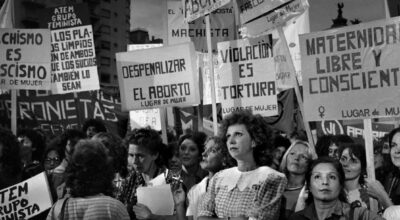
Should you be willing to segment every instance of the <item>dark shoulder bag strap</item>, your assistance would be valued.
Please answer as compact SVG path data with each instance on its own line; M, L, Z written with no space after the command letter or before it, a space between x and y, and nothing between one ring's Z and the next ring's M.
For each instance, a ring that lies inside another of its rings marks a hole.
M64 212L66 204L69 198L70 197L65 197L63 198L58 201L57 202L54 207L53 211L54 217L58 217L59 220L64 220Z

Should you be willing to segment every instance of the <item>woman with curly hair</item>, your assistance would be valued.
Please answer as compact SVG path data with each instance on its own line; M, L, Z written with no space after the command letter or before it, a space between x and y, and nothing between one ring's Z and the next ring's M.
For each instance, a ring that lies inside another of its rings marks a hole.
M20 150L16 136L12 134L12 132L6 129L0 128L0 190L16 184L22 180L21 178L22 164L19 155L19 150Z
M127 152L126 148L122 145L122 139L118 136L114 134L107 132L101 132L96 134L92 138L92 140L97 140L101 142L107 148L110 158L111 156L114 173L115 175L113 183L114 187L114 191L113 196L116 197L122 186L122 182L124 182L128 174L127 163Z
M123 204L119 201L111 197L113 189L112 181L114 177L112 162L109 157L106 148L101 142L93 140L82 140L77 143L69 165L66 171L66 185L70 190L70 198L64 199L57 201L50 211L47 219L62 219L66 220L71 219L129 219L129 216ZM63 208L59 209L60 205Z
M138 187L152 185L152 180L159 175L165 173L165 168L163 161L160 157L160 154L165 146L162 142L161 137L156 130L147 127L145 128L134 129L129 135L128 146L128 165L131 171L128 178L123 184L120 191L117 196L118 199L125 204L130 215L131 219L145 218L141 216L136 216L145 212L147 216L151 214L150 210L143 204L137 204L137 195L136 191Z
M284 175L267 166L265 166L271 163L272 142L272 130L263 118L259 115L254 115L250 112L244 111L242 112L235 112L225 117L222 123L220 135L227 145L230 155L235 159L237 166L217 172L210 181L207 191L200 204L198 215L201 220L222 218L249 219L278 219L280 211L281 198L286 186L287 181Z

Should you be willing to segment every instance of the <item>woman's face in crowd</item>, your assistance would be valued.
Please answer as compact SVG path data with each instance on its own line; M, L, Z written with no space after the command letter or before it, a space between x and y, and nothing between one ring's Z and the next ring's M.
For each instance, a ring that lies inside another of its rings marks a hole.
M190 167L195 165L199 165L201 158L200 152L195 142L189 139L185 139L181 144L179 148L179 153L182 164L186 167Z
M222 169L223 156L221 152L221 149L215 144L214 140L209 140L211 141L208 141L205 147L205 150L202 155L203 159L200 164L202 168L202 169L207 170L212 172L216 172Z
M94 126L89 126L86 131L87 138L89 139L93 137L94 135L98 133L96 127Z
M229 151L229 152L234 159L241 159L250 156L248 155L253 153L253 149L251 148L255 147L255 145L248 131L247 130L245 125L241 124L236 124L229 126L226 133L227 144Z
M284 155L286 148L282 146L279 146L275 148L273 152L273 157L274 163L279 164L280 164L283 154Z
M149 174L150 169L155 163L156 158L157 160L158 155L153 155L144 147L139 146L134 144L129 144L128 157L128 169L135 169L137 172L142 173Z
M392 162L396 167L400 168L400 131L393 136L391 145L390 154Z
M315 200L326 202L330 202L338 199L340 192L342 188L339 181L339 175L337 171L332 164L328 163L320 163L313 168L311 176L310 184L309 188Z
M337 145L333 143L333 145L332 143L329 147L329 150L328 155L330 158L339 159L338 151L338 147Z
M303 144L299 143L298 143L291 149L287 156L287 169L290 173L299 174L305 174L307 170L309 161L308 154L308 147Z
M179 150L177 150L173 153L175 154L170 158L168 162L169 164L169 168L174 171L178 171L181 170L182 166L182 163L179 157Z
M44 169L47 170L51 170L57 167L61 162L60 157L56 150L52 150L47 153L44 163Z
M343 169L345 173L345 179L348 180L353 180L359 178L361 174L362 169L361 167L361 163L360 159L353 154L354 155L350 155L349 150L347 147L343 152L340 158L340 162L342 165Z

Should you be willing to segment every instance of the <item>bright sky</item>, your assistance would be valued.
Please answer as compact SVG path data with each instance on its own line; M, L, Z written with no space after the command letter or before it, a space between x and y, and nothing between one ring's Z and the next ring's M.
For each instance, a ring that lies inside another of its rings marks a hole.
M144 28L148 30L150 38L153 36L156 38L163 38L165 43L167 39L165 34L167 34L165 28L167 23L166 18L166 0L131 0L131 29L139 28Z

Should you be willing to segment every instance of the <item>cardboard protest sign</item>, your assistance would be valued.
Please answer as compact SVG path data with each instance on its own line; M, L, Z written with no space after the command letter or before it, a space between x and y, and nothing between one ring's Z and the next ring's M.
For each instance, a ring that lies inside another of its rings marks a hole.
M200 17L210 13L219 8L229 3L231 1L229 0L215 0L211 1L207 0L198 0L200 1L194 0L182 0L182 4L184 8L185 13L184 14L185 21L189 22L194 20Z
M212 91L211 76L209 66L209 58L207 54L201 53L197 53L197 59L200 75L201 73L202 79L202 86L203 84L202 95L203 105L211 104L212 102ZM219 86L220 76L218 70L218 60L217 56L213 56L214 80L215 87L213 88L216 88L216 103L220 102L221 92L220 94L221 91L217 89Z
M308 121L314 121L336 119L360 119L395 116L400 116L400 80L398 76L400 69L398 60L400 48L398 40L400 36L399 30L400 18L386 19L343 28L301 35L300 40L303 75L303 87L305 116Z
M192 43L181 44L165 47L147 49L121 53L116 53L118 76L121 93L122 107L123 111L130 110L165 107L168 106L184 106L196 104L200 102L194 48Z
M266 35L261 37L250 39L249 38L235 41L224 42L218 43L218 57L220 76L221 77L219 89L221 90L222 97L220 97L222 108L222 115L230 114L229 113L246 109L252 110L253 113L265 116L272 116L277 114L278 110L276 93L275 72L272 35Z
M57 7L51 8L46 8L42 10L42 15L39 19L42 27L45 27L49 29L54 30L73 27L86 25L90 24L89 14L90 16L89 10L87 4L73 4L71 5L65 5Z
M208 49L207 47L205 17L200 18L188 23L184 21L184 11L181 2L175 1L167 1L168 35L168 45L178 44L190 41L194 43L196 51L206 53ZM217 42L228 41L236 39L236 25L234 12L232 2L216 10L210 14L210 28L212 48L215 48L216 53Z
M52 74L52 92L55 94L63 94L73 92L87 91L99 89L99 83L97 69L95 49L92 27L90 24L86 26L72 27L73 28L62 29L51 31L52 48L51 58L52 64L51 63Z
M109 94L100 91L92 92L79 92L75 100L72 93L55 95L50 95L48 91L31 91L19 90L17 108L17 119L19 128L31 128L38 127L43 130L46 134L50 134L59 135L67 129L80 129L86 119L92 118L99 119L103 121L108 131L118 134L123 133L122 127L126 128L126 123L128 119L128 115L121 112L121 106L119 98ZM11 107L11 103L10 96L3 93L0 97L0 126L6 127L10 127ZM125 125L123 124L125 120Z
M52 200L51 195L46 177L46 174L43 172L27 180L7 188L0 190L0 215L2 219L28 219L37 215L48 209L52 207Z
M272 29L279 26L283 26L287 21L304 13L307 8L308 8L308 4L307 0L296 0L288 2L287 4L276 5L282 1L274 1L270 2L268 1L264 1L268 8L273 8L273 10L258 18L253 21L249 22L244 25L242 21L242 26L247 34L253 36L260 34L264 32ZM266 13L269 10L265 10Z
M50 65L50 31L46 29L0 29L0 89L39 89L43 90L50 89L51 72Z
M160 109L156 108L154 109L150 109L140 110L130 111L130 123L131 129L144 127L149 126L154 129L156 130L160 130L162 129L161 124Z
M238 0L237 2L239 10L241 23L242 24L248 23L248 22L258 18L263 15L264 15L274 9L289 2L294 1L292 0L271 0L267 1L261 0L262 1L246 0Z

